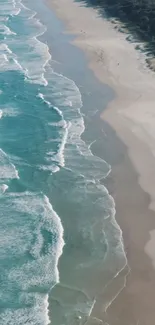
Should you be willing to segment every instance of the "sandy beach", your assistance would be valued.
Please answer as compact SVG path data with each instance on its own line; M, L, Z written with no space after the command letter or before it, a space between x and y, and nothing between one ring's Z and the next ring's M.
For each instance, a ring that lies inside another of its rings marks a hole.
M85 6L83 2L73 2L73 0L48 0L48 5L54 9L59 18L66 22L66 32L76 35L74 40L74 44L84 50L88 58L88 63L97 78L114 89L116 97L102 114L101 118L108 122L116 132L119 137L124 143L127 149L127 154L122 158L121 163L112 165L112 172L109 177L109 190L112 194L116 203L116 218L123 231L124 243L130 268L130 270L125 287L113 302L107 311L107 323L111 325L154 325L155 311L154 305L155 297L155 254L154 250L155 236L155 158L155 130L154 126L155 120L154 106L155 100L155 75L152 71L148 69L145 60L145 55L135 49L136 44L127 41L127 35L118 31L111 22L99 16L97 10ZM92 316L102 319L102 297L98 297L96 304L92 312Z

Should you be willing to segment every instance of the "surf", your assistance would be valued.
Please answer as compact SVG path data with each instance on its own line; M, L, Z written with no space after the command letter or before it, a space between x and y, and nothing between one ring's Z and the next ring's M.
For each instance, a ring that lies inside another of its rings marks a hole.
M99 181L110 173L111 167L108 163L92 153L91 146L82 139L85 129L85 123L82 111L82 97L79 89L74 81L53 70L51 64L52 56L47 45L41 39L47 28L39 19L36 12L28 8L20 0L7 3L0 3L0 7L6 25L2 32L3 42L0 47L1 62L0 71L0 86L2 90L0 96L0 123L1 127L0 150L1 165L0 180L0 201L3 217L1 221L2 237L1 255L0 253L4 281L1 294L1 303L3 307L0 319L4 324L21 324L29 322L33 325L49 324L49 296L51 289L61 282L59 266L59 261L63 254L65 247L70 244L70 238L74 237L71 232L66 236L69 227L64 228L65 220L70 217L69 225L78 221L77 228L86 240L83 244L87 248L89 253L85 260L80 262L76 269L80 272L89 269L92 265L92 261L89 257L96 252L95 256L97 265L98 258L106 260L111 241L108 234L115 238L114 244L118 243L118 260L115 272L117 274L126 263L126 259L122 242L122 233L115 220L115 203L105 187ZM94 302L89 291L88 282L85 289L85 296L90 298L82 308L90 316ZM11 262L7 270L2 265L8 257ZM98 234L96 224L96 215L102 225ZM71 219L80 209L80 213L75 221ZM63 212L71 206L72 207L68 214L64 216ZM18 299L13 299L15 294ZM65 243L65 237L69 242ZM91 220L87 219L90 214Z

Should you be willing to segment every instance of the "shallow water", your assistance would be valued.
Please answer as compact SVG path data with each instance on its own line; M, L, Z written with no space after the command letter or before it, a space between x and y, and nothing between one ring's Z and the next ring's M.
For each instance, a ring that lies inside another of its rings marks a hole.
M126 260L122 243L122 233L115 220L115 203L104 186L100 184L100 180L108 175L111 169L109 164L91 152L91 141L84 141L82 135L85 130L86 119L93 110L93 106L87 114L81 93L75 82L54 68L47 43L40 40L39 36L43 35L47 28L35 13L41 9L41 2L32 3L36 8L36 12L32 10L30 1L0 1L0 152L0 280L1 284L0 297L0 324L19 325L27 324L34 325L41 325L50 323L48 307L50 292L53 324L71 324L75 316L86 317L90 314L100 289L97 279L102 278L103 287L124 267Z

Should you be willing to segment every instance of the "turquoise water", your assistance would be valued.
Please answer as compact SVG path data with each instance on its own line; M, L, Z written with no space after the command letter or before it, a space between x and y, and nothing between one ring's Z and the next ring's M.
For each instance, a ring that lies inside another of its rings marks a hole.
M95 258L95 264L102 260L102 265L115 265L112 274L119 272L126 262L122 243L121 232L114 219L115 211L115 203L104 186L100 184L100 179L106 177L111 169L109 164L92 154L91 149L81 138L85 128L83 116L81 112L83 104L80 91L74 82L66 77L53 71L48 45L40 41L37 37L45 32L46 28L35 15L36 13L28 8L28 0L26 6L20 1L0 1L0 147L0 324L6 325L43 325L49 323L48 308L48 301L49 293L56 283L61 282L60 276L63 270L59 274L58 261L62 253L63 258L71 264L70 285L72 286L76 278L76 286L84 288L87 293L91 278L81 283L77 278L76 264L80 263L86 271L91 267L91 261ZM73 262L67 259L73 255L67 249L75 244L75 234L77 234L76 242L81 242L81 249L86 252L81 257L77 256L72 268ZM98 229L96 225L100 219L103 228ZM84 275L79 270L80 280ZM64 275L64 281L68 280Z

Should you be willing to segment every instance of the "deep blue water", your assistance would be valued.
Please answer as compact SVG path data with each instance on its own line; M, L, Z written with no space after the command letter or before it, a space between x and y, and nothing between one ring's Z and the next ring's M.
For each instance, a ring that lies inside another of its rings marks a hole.
M100 179L107 176L110 171L110 165L92 154L91 148L80 138L85 129L83 116L81 112L83 104L80 90L73 81L53 70L48 45L40 41L37 37L45 32L46 28L39 19L35 17L35 13L19 1L0 0L0 324L6 325L43 325L49 323L48 310L48 296L51 289L61 280L58 268L58 261L64 246L64 259L67 261L69 255L70 270L69 281L65 275L63 280L72 287L75 281L80 290L84 281L78 280L76 264L81 263L87 272L95 255L95 263L101 263L102 267L115 264L113 273L117 273L123 266L126 261L121 240L121 232L114 219L116 205L104 186L100 184ZM84 253L72 263L72 257L68 247L72 247L79 242ZM84 290L89 293L88 289L92 279L88 277L88 284L85 280ZM99 221L102 226L100 230L95 226ZM84 274L79 271L81 280ZM60 275L64 273L61 268ZM111 255L113 259L110 265Z

